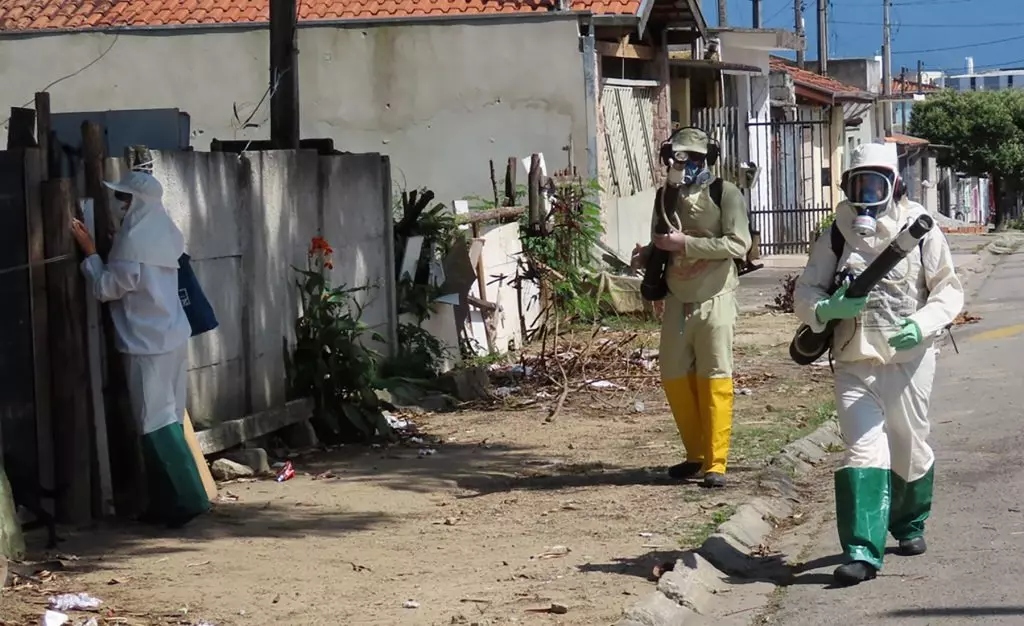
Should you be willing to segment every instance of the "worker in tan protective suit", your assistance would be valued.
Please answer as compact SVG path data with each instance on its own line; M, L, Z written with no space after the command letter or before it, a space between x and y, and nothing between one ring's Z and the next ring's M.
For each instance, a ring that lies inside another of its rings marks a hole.
M796 315L815 332L822 332L830 320L839 320L831 350L835 361L835 393L839 423L846 448L842 466L835 474L836 513L840 541L848 562L835 569L836 582L847 586L875 578L881 567L888 533L899 542L899 555L910 556L925 553L924 525L930 514L934 474L934 453L926 441L930 431L928 413L936 362L935 337L955 319L964 305L964 295L946 238L936 227L864 298L846 297L844 284L829 295L845 270L858 275L893 242L902 229L927 210L906 198L906 189L899 177L896 145L873 143L860 145L852 152L850 168L844 173L842 187L847 199L837 207L834 224L814 243L806 268L797 283L794 295Z
M634 249L633 267L644 267L652 245L671 253L666 278L669 291L664 308L660 350L661 376L665 392L686 451L686 460L669 468L669 475L675 479L691 478L703 473L704 487L723 487L730 441L733 405L733 338L738 309L735 291L739 283L736 260L744 257L751 243L745 199L736 185L715 178L707 168L717 157L717 147L702 130L690 127L678 130L670 140L672 155L666 184L655 206L655 223L665 194L676 194L675 214L667 217L674 226L669 234L661 235L652 232L652 244Z

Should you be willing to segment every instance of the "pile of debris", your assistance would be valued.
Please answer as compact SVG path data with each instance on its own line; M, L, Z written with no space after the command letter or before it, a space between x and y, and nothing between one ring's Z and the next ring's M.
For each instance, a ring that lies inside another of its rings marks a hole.
M548 421L553 421L571 393L584 392L592 394L609 391L615 392L613 399L601 398L602 402L613 408L643 411L641 393L657 388L660 377L658 373L658 351L652 347L658 340L656 331L614 331L604 326L590 331L569 331L532 344L520 354L516 363L490 365L489 375L494 386L492 394L517 408L554 401L549 410Z

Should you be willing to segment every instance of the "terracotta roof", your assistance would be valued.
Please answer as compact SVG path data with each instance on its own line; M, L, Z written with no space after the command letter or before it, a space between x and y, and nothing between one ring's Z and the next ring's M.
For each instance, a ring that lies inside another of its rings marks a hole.
M805 87L837 97L854 97L858 99L870 99L871 95L860 88L843 83L830 77L814 73L791 65L777 58L771 58L770 63L770 71L784 71L790 74L796 84Z
M907 80L905 83L906 94L909 96L915 93L937 93L941 88L931 84ZM901 94L904 86L904 82L897 78L892 80L892 93L895 95Z
M230 23L264 23L269 21L269 0L0 0L0 31L12 31L125 27L146 27ZM425 16L536 13L550 11L557 7L557 0L299 0L299 21L350 19L376 19ZM637 14L642 0L572 0L570 9L578 11L588 10L598 14Z
M929 145L930 142L925 139L901 134L895 133L885 138L886 143L895 143L899 145L916 146Z

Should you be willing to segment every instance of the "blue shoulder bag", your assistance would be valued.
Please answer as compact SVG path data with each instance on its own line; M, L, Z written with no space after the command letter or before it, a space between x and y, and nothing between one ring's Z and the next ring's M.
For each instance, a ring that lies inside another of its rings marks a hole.
M190 258L188 254L183 254L179 259L178 279L180 300L192 330L191 336L194 337L215 329L219 325L212 307L205 295L190 264Z

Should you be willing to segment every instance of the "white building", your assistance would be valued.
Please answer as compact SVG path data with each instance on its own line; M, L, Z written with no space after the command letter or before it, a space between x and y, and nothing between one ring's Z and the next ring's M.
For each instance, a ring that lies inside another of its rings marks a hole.
M945 78L945 87L960 91L989 91L1024 87L1024 68L1018 68L996 69L980 71L975 71L973 57L966 57L966 72L962 74L950 75Z

